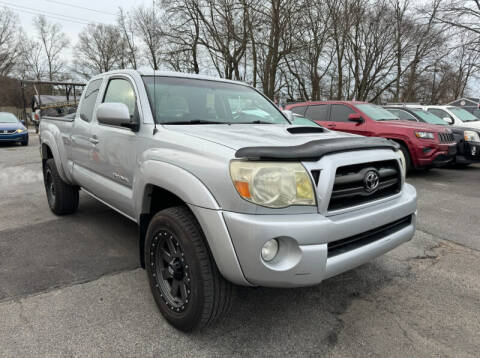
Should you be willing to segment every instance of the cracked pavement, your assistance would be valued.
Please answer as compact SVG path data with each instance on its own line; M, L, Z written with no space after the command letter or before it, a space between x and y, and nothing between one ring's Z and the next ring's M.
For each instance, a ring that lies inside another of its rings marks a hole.
M419 193L418 231L412 241L361 267L325 281L318 286L296 289L239 288L233 310L224 321L206 330L192 334L180 333L166 323L156 309L145 274L138 264L136 226L112 210L82 194L78 213L69 217L56 218L48 209L44 192L36 137L32 135L30 147L0 147L0 184L3 190L0 208L0 356L165 356L200 357L223 356L312 356L325 355L333 357L385 356L394 357L417 356L443 356L476 357L480 349L480 237L478 233L480 218L480 164L466 169L438 169L414 174L407 180L416 186Z

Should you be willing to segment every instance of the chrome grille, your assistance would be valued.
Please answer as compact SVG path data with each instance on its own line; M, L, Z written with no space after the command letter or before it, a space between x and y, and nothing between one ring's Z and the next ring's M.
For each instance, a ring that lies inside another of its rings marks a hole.
M16 132L16 129L10 130L4 130L0 129L0 135L5 134L12 134Z
M338 167L335 176L335 180L328 208L328 211L333 211L355 206L394 195L400 192L401 188L401 170L397 160L382 161L365 163ZM377 177L376 186L369 182L371 176Z

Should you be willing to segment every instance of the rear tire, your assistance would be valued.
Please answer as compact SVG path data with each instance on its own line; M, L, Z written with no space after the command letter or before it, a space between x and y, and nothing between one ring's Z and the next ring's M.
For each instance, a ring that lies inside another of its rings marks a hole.
M213 323L228 312L234 295L234 285L223 278L218 270L207 244L201 228L196 219L189 209L183 206L178 206L159 211L152 219L147 230L145 246L145 258L146 268L152 292L157 305L164 318L174 327L183 331L191 331L202 328Z
M44 166L44 181L48 203L51 210L57 215L65 215L74 213L77 210L79 202L79 192L78 187L69 185L62 180L58 172L54 159L48 159Z

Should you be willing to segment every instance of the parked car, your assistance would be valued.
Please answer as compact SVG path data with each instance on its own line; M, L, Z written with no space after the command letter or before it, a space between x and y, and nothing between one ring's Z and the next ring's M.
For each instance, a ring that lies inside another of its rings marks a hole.
M455 159L455 163L465 165L480 162L480 130L473 128L463 127L450 125L442 119L434 115L433 113L426 111L420 107L407 106L385 106L384 108L403 120L407 120L417 122L422 122L444 126L448 126L452 133L457 144L457 153Z
M27 146L29 142L29 137L27 128L24 125L15 115L9 112L0 112L0 142L9 142L13 143L18 142L25 146Z
M396 144L381 138L368 138L330 131L320 127L292 125L278 108L254 88L243 83L195 75L146 71L120 70L96 76L87 84L74 119L43 117L40 123L40 142L45 185L49 207L57 215L71 214L77 210L80 189L116 210L139 225L139 244L140 260L147 273L153 295L161 313L176 328L187 331L207 325L225 314L232 300L234 285L282 287L293 287L313 285L368 261L411 239L414 235L417 209L415 189L404 181L405 170Z
M449 124L459 126L480 129L480 119L471 113L462 108L454 106L430 105L422 106L422 108L428 111L441 118ZM406 105L407 107L410 106L418 107L418 105Z
M410 121L401 120L391 113L379 106L365 102L347 101L327 101L323 102L312 102L298 103L286 106L286 109L304 116L330 129L372 137L381 137L397 141L405 157L407 170L414 168L425 168L443 166L451 162L456 155L456 143L450 135L451 131L449 129L425 123L414 123Z

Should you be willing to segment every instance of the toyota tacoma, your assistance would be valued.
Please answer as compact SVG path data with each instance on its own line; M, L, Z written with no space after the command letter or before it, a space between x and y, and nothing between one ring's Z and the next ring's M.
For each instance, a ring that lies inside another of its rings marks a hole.
M153 295L161 314L176 328L188 331L206 326L226 313L232 301L235 285L279 287L298 287L318 284L323 280L358 266L410 240L415 232L417 201L415 188L405 182L404 163L397 144L382 138L369 138L331 131L320 126L295 125L269 100L254 88L244 83L193 75L153 71L120 70L99 75L91 79L83 92L75 118L43 117L40 126L40 139L46 194L49 206L56 215L75 213L79 203L79 189L139 224L139 260L146 271Z

